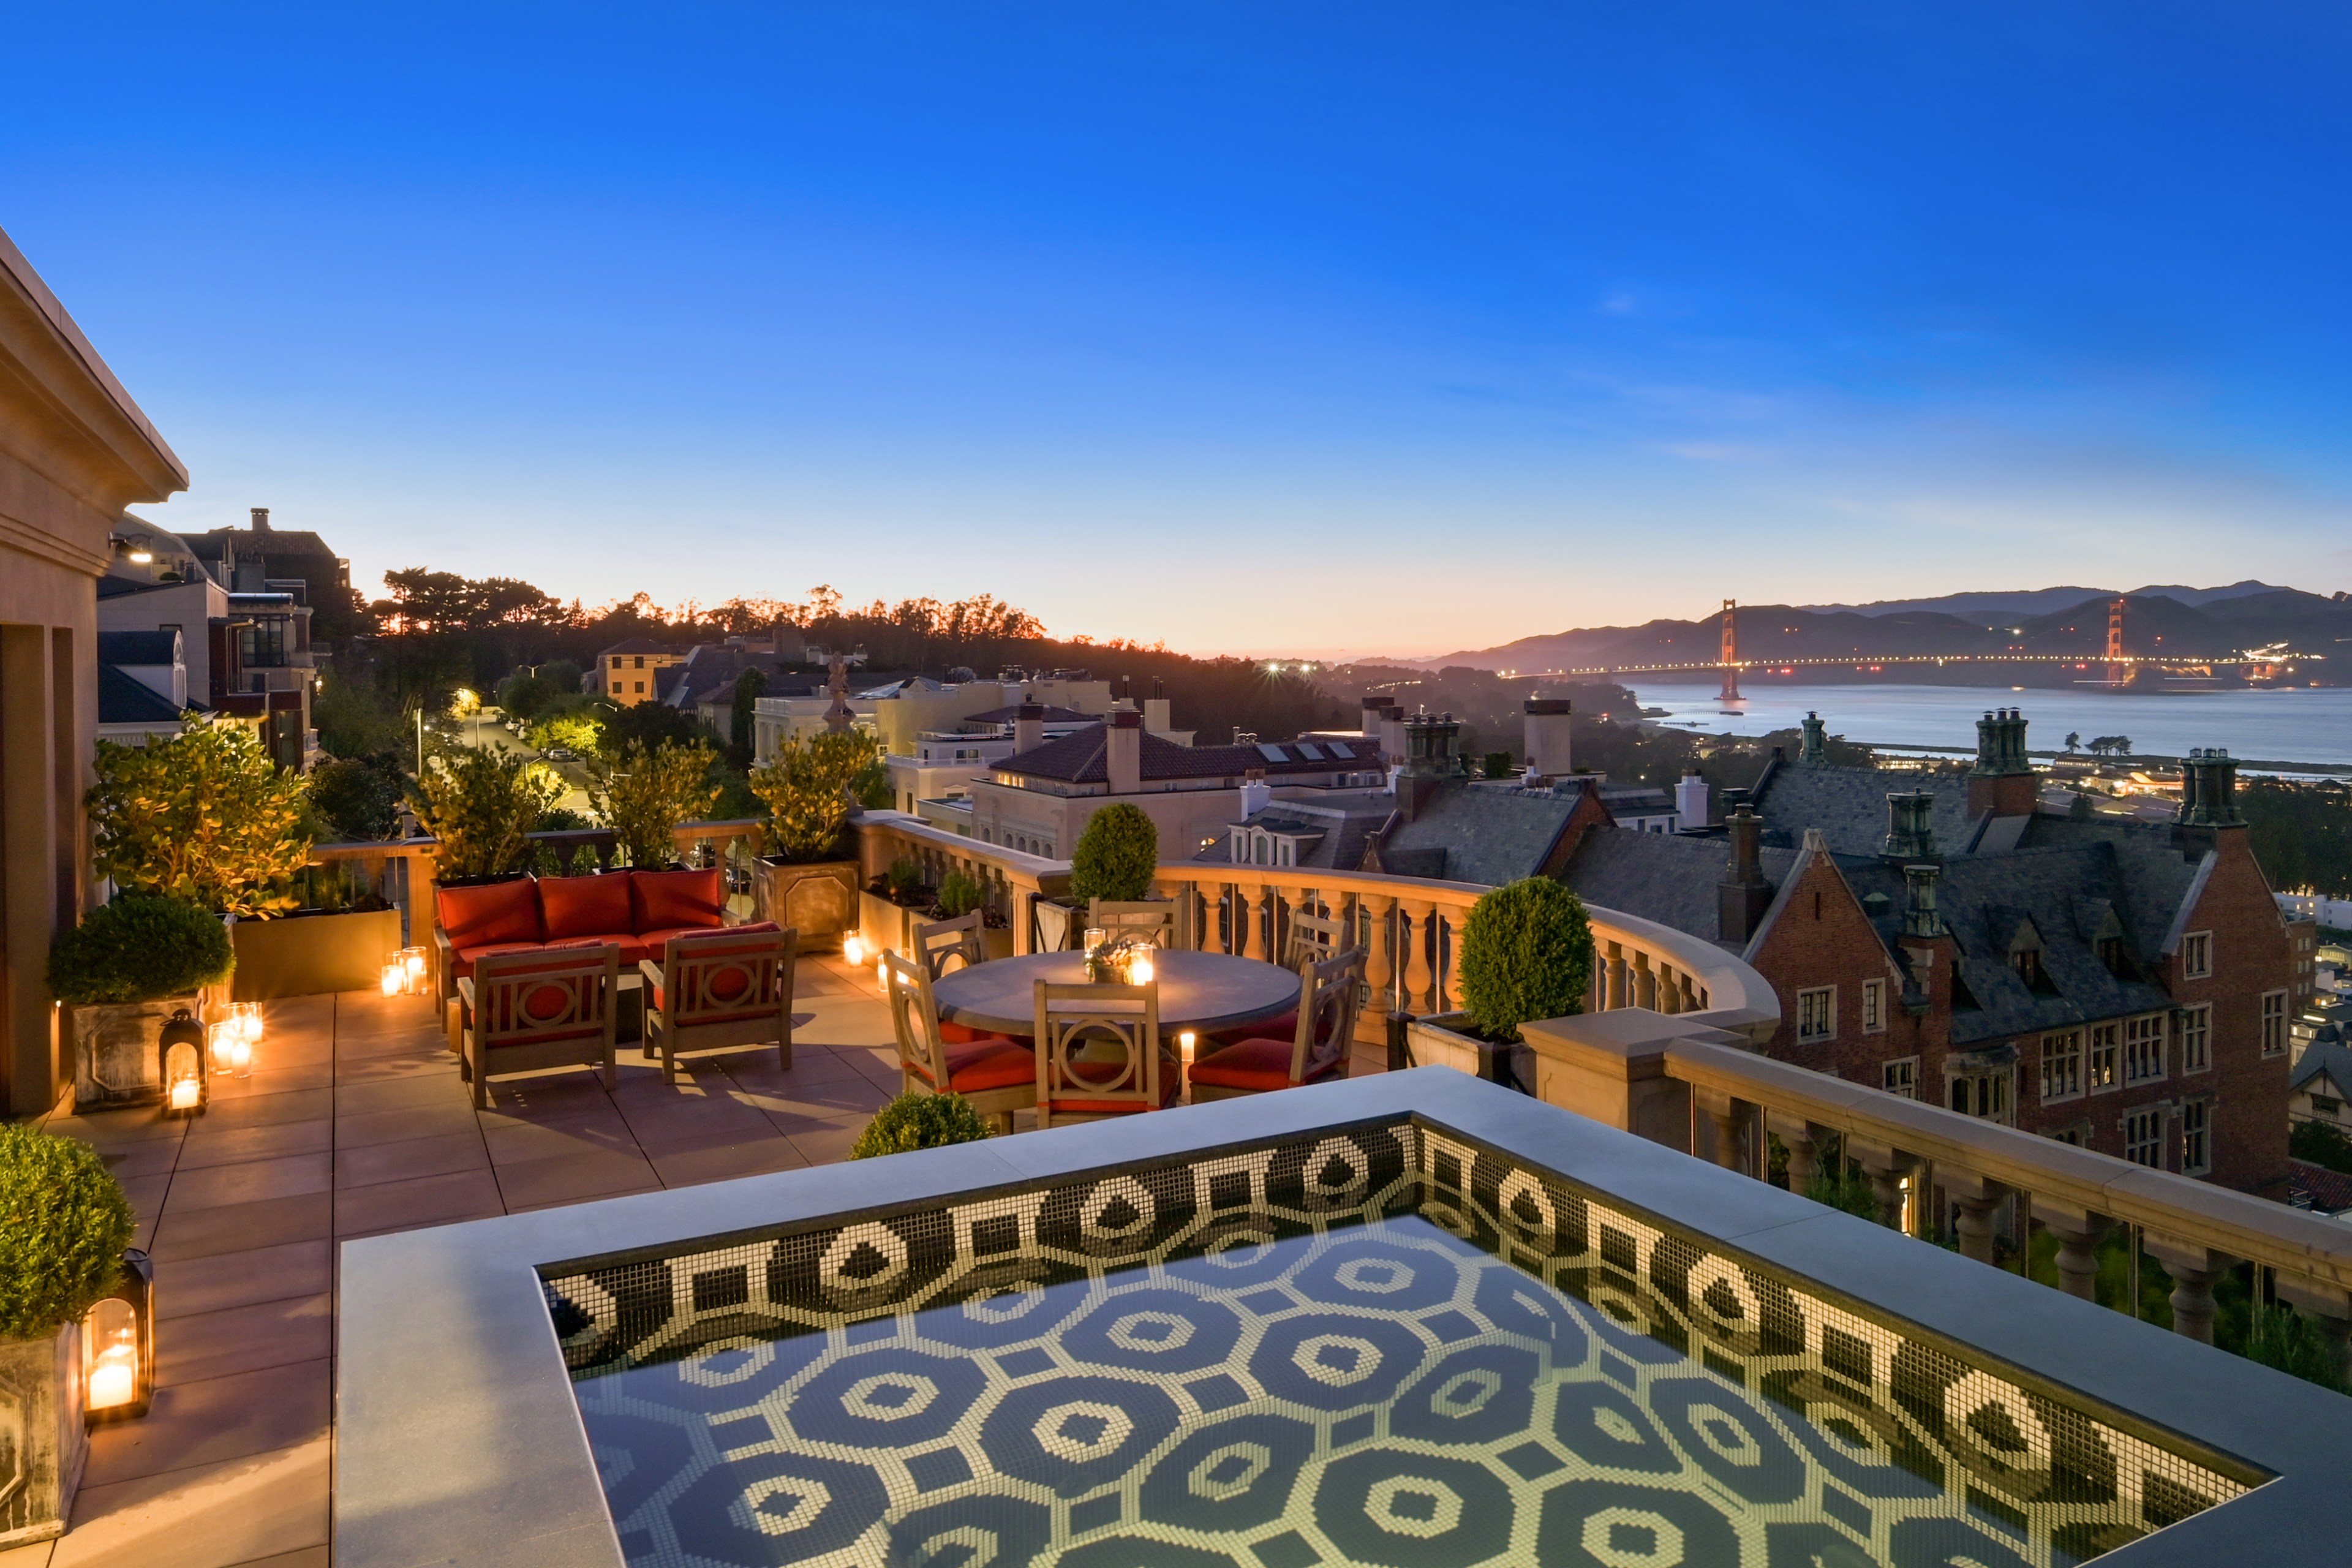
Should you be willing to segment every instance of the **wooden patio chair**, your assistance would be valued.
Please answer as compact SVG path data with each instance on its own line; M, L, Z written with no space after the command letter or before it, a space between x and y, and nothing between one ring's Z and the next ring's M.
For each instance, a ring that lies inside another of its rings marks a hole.
M1145 940L1158 946L1179 948L1189 945L1188 899L1167 900L1111 900L1094 899L1089 901L1087 929L1106 930L1113 939L1126 937Z
M1340 952L1346 923L1339 918L1316 915L1302 908L1286 914L1283 966L1295 971L1328 960ZM1227 1047L1253 1039L1290 1037L1297 1030L1300 1014L1296 1010L1257 1025L1213 1032L1206 1037L1214 1047Z
M912 932L915 955L920 958L933 981L943 977L949 959L961 958L967 968L986 961L981 936L985 918L983 912L976 909L961 917L915 924Z
M1040 980L1034 984L1035 1102L1041 1129L1060 1121L1087 1121L1161 1109L1172 1103L1182 1084L1180 1065L1165 1054L1160 1028L1156 981L1137 984L1057 984Z
M978 1113L995 1119L1000 1131L1011 1132L1014 1110L1035 1103L1037 1074L1029 1043L1004 1036L977 1035L955 1044L943 1039L929 970L919 962L886 950L882 954L889 1008L902 1070L902 1092L954 1093L961 1095Z
M1365 963L1364 951L1353 949L1324 962L1302 966L1300 997L1288 1038L1269 1033L1228 1044L1192 1063L1188 1076L1194 1103L1345 1079L1348 1074Z
M616 943L486 956L477 959L473 974L457 980L458 1018L464 1071L471 1082L475 1109L487 1109L489 1076L576 1065L602 1068L608 1090L616 1084L614 1011L620 950Z
M793 1066L792 1025L798 931L769 926L757 930L716 929L671 936L660 962L646 958L639 964L645 990L644 1046L648 1055L659 1052L666 1083L676 1084L677 1059L775 1046L781 1070Z

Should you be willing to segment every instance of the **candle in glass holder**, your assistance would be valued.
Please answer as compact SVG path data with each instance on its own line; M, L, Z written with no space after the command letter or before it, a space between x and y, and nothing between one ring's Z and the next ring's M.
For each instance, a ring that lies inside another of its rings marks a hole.
M421 946L403 949L398 956L404 971L404 983L403 988L407 994L423 994L427 966L426 950Z
M843 956L847 963L854 966L863 966L866 957L866 944L860 933L851 932L845 936L843 942Z
M1156 971L1150 951L1146 949L1135 952L1129 963L1129 983L1134 984L1148 984L1154 981Z
M1180 1060L1188 1067L1195 1060L1197 1039L1195 1032L1188 1030L1180 1033L1178 1037Z
M381 994L387 996L400 994L406 987L406 970L404 964L396 961L383 964L380 976Z

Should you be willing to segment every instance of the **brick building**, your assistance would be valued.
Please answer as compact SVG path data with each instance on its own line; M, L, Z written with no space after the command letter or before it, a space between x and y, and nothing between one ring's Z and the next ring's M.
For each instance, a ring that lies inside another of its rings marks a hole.
M2248 1189L2284 1189L2290 1025L2309 990L2314 928L2281 916L2235 805L2235 763L2218 751L2189 760L2179 821L2160 826L2095 817L2044 801L2025 750L2025 720L2011 710L1980 721L1978 763L1963 779L1826 766L1811 744L1794 766L1774 760L1713 837L1587 832L1558 875L1591 902L1673 925L1738 952L1775 984L1784 1020L1769 1055L2120 1156Z

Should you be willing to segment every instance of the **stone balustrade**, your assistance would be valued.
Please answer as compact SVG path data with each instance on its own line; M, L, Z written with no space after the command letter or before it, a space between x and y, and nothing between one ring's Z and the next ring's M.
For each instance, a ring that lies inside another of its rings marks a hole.
M1948 1218L1962 1254L1990 1265L2002 1224L2021 1245L2037 1225L2055 1238L2060 1287L2083 1300L2094 1299L2099 1240L2114 1226L2126 1226L2171 1277L2175 1331L2210 1343L2215 1280L2239 1262L2269 1271L2277 1297L2315 1321L2343 1352L2352 1348L2352 1226L2166 1170L2155 1169L1755 1055L1738 1036L1652 1011L1629 1011L1530 1023L1522 1029L1537 1058L1537 1095L1548 1102L1765 1180L1773 1136L1787 1149L1790 1189L1804 1192L1830 1135L1869 1178L1884 1223L1916 1235L1941 1235Z

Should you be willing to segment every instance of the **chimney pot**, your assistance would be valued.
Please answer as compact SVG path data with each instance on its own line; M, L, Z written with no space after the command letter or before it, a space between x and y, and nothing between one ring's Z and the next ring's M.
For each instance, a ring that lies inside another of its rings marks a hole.
M1761 820L1744 803L1725 818L1731 854L1724 876L1718 884L1718 940L1745 942L1754 935L1771 902L1774 889L1760 868Z
M255 507L250 509L250 523L252 531L265 533L271 531L269 518L270 510L266 507Z

